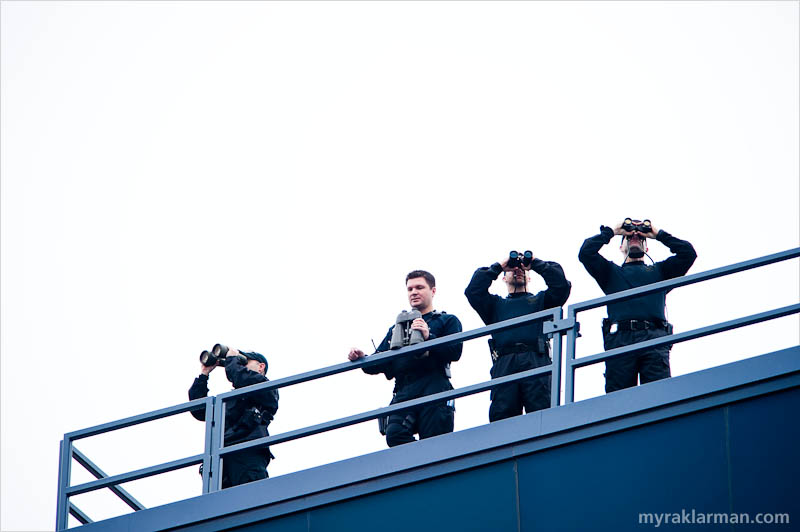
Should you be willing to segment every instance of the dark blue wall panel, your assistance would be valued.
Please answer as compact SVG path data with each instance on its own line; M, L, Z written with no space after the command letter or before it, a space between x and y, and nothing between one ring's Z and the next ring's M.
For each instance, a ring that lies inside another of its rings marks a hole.
M242 528L236 532L368 532L451 531L530 532L568 530L639 530L655 526L639 523L639 513L749 513L753 516L760 512L788 513L800 520L797 484L800 474L800 425L795 421L800 410L800 389L794 389L562 446L507 461L353 499ZM675 530L688 525L662 523L658 530ZM691 527L705 529L701 523ZM729 528L719 524L705 526Z
M310 532L362 532L464 531L478 531L517 532L514 465L510 462L504 462L371 495L339 504L312 510L310 518Z
M790 513L794 522L800 523L800 436L800 389L794 389L755 399L733 404L729 407L730 447L733 511L737 513L750 513L752 518L758 513Z
M228 530L238 532L262 532L266 531L273 532L308 532L308 518L305 512L295 514L285 516L264 522L231 529L218 526L214 530Z
M680 512L694 507L698 512L727 512L728 491L724 417L721 410L717 409L657 423L519 458L519 489L521 505L521 528L522 532L569 530L641 530L639 512Z

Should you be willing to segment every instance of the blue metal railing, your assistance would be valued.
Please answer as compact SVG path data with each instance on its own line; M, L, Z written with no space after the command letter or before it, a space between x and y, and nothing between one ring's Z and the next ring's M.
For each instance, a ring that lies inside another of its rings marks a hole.
M582 358L576 360L576 342L578 334L577 316L578 312L584 311L645 295L697 283L795 258L800 257L800 247L711 270L681 277L619 292L612 295L574 304L568 307L567 320L575 320L576 326L567 331L565 363L566 367L565 392L565 403L574 402L574 386L575 370L580 367L600 362L645 348L677 343L800 312L800 305L796 304L776 310L742 318L678 334L669 335L661 339L648 341Z
M632 345L577 359L575 355L579 324L575 318L579 312L659 291L675 288L799 257L800 247L786 251L712 270L621 292L568 306L568 317L563 320L561 308L550 309L396 350L373 355L357 362L347 362L193 401L66 434L61 442L56 530L66 530L70 514L83 524L91 522L90 518L70 502L70 497L107 487L136 512L145 507L118 485L124 483L203 463L203 494L221 489L221 467L222 455L263 444L273 445L367 421L434 402L441 402L482 392L500 385L538 375L551 374L551 408L560 405L562 346L561 335L566 333L565 382L565 403L574 401L574 378L576 369L645 348L677 343L800 312L800 303L725 322ZM386 362L400 357L411 356L433 348L459 343L527 324L536 321L543 321L543 330L553 338L552 361L550 365L385 407L292 431L225 447L223 442L225 407L227 401L240 395L266 389L276 389ZM73 445L76 440L195 410L205 409L206 428L204 453L118 475L108 476ZM73 458L98 480L70 487L71 464Z

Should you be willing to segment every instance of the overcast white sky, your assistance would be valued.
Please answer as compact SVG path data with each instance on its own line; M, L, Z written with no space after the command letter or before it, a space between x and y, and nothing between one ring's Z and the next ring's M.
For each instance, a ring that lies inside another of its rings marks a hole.
M560 262L574 287L568 304L602 295L576 258L583 239L627 216L642 217L694 244L699 254L692 273L798 246L800 157L798 2L266 2L2 2L2 291L2 514L0 530L46 530L54 527L59 440L67 432L183 402L198 368L198 353L218 341L266 354L272 379L342 362L351 345L367 350L407 305L403 280L407 271L424 267L438 277L436 308L458 315L466 330L482 325L462 294L473 270L501 259L511 249L531 249L541 258ZM797 261L673 291L668 300L669 318L680 331L798 302L798 267ZM187 415L76 444L112 475L201 452L203 426ZM386 405L392 383L359 371L284 390L272 434ZM795 345L799 334L796 316L675 347L671 362L676 375ZM274 447L273 476L385 448L374 422ZM148 507L201 493L196 467L125 486ZM456 387L487 380L490 362L484 338L468 343L453 370ZM488 422L488 393L457 401L456 428L462 429ZM126 511L112 496L98 492L73 499L96 520ZM579 355L600 351L600 310L583 315ZM578 398L602 395L602 368L598 366L578 372ZM221 371L212 375L212 393L230 389ZM603 250L608 259L620 260L616 240ZM669 252L655 241L650 255L661 261ZM74 465L73 484L91 480Z

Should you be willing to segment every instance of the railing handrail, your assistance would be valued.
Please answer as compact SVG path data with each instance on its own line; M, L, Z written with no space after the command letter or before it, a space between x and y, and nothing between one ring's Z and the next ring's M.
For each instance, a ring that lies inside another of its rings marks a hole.
M567 319L562 319L562 307L556 307L396 350L377 353L358 361L343 363L199 399L65 434L60 455L58 510L56 530L67 528L67 514L74 515L81 523L92 522L86 515L68 500L72 496L107 487L136 511L144 506L118 485L127 482L203 463L203 493L221 488L219 474L212 482L209 471L218 471L222 455L261 445L273 445L367 421L427 404L479 393L507 383L547 373L551 375L551 406L558 406L561 383L562 334L566 333L566 352L565 403L572 402L575 369L642 349L677 343L800 312L800 303L595 354L575 359L575 343L580 325L574 317L579 312L653 293L712 279L794 258L800 257L800 247L695 274L659 282L570 305ZM466 341L523 325L535 321L544 321L543 333L553 336L552 363L546 366L435 394L271 436L227 446L222 442L226 400L267 389L276 389L378 364L432 349ZM109 477L72 445L76 440L195 410L204 408L206 415L206 448L204 453ZM70 462L74 458L98 480L70 487Z
M437 393L383 407L359 414L357 414L280 434L247 441L219 449L221 455L260 445L273 445L332 430L375 419L435 402L441 402L482 392L498 386L526 378L552 372L552 363L547 365L506 376L497 378L456 389Z
M800 313L800 303L767 311L683 332L668 335L617 348L569 361L569 365L576 369L613 358L617 358L635 351L675 344L734 329L794 314Z
M67 487L64 493L68 496L73 496L118 484L125 483L155 475L172 471L193 465L202 464L205 454L198 454L176 460L104 478L74 486Z
M97 466L85 455L76 448L73 448L73 455L76 461L91 473L97 479L104 479L110 477L104 471ZM114 493L135 511L141 510L146 508L142 504L122 487L114 485L108 488Z
M652 293L692 284L775 263L795 258L800 256L800 247L729 265L702 272L657 282L643 286L629 289L594 299L569 305L567 312L568 317L574 317L579 312L605 306L609 303L622 301Z
M530 322L542 320L553 317L554 313L552 308L499 322L468 331L464 331L399 349L376 353L357 361L341 363L296 375L253 385L222 393L216 396L218 400L226 401L237 396L264 390L280 388L309 381L344 372L384 363L401 357L414 355L435 348L463 342L504 330L524 325Z
M75 431L65 434L65 438L68 438L73 441L136 425L147 422L198 409L206 404L208 398L201 398L141 414L132 416L118 420Z
M400 349L376 353L356 362L345 362L292 376L273 380L218 394L214 396L219 400L228 400L238 396L265 390L280 388L313 380L382 363L405 356L409 356L435 348L466 341L500 331L524 325L531 322L554 317L553 308L537 312L468 331L458 333ZM141 414L67 433L65 437L73 441L136 425L204 407L208 398L197 399Z

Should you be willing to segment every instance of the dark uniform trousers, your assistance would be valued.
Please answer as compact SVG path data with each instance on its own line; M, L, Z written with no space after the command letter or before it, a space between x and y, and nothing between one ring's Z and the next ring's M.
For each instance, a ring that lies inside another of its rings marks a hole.
M671 377L669 357L671 346L667 345L635 352L607 361L605 374L606 382L605 389L607 393L637 385L637 377L641 384ZM604 333L604 347L605 351L661 337L671 334L661 327L657 329L635 330L622 330L612 333Z
M223 463L222 488L224 489L257 480L268 479L267 467L271 459L269 451L263 448L251 448L231 453L223 456Z
M511 417L522 414L523 407L527 413L551 407L551 379L549 373L498 386L492 389L490 397L491 401L489 416L490 422ZM494 362L490 372L492 378L497 378L544 366L551 364L550 355L533 352L522 352L502 355Z
M386 429L387 446L391 447L415 441L414 434L418 433L421 439L452 432L454 428L454 410L444 402L427 405L388 416L388 421ZM397 378L397 390L390 404L394 404L453 389L448 378L443 374L429 373L418 376L405 376Z

